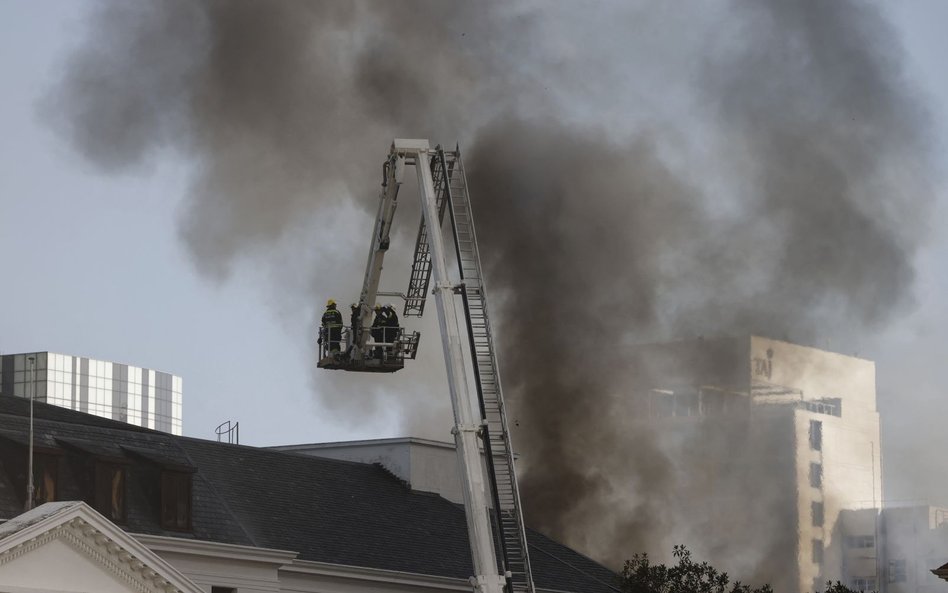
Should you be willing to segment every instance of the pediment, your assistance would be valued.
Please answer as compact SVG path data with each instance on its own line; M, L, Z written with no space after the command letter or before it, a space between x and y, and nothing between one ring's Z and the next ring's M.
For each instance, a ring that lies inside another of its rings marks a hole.
M156 554L82 502L46 503L0 526L0 590L32 590L109 593L202 593L199 587Z

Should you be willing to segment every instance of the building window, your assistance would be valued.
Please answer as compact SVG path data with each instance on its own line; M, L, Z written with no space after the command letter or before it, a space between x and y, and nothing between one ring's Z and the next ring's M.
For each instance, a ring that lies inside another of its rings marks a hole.
M192 475L186 472L163 470L161 476L161 522L163 528L175 530L191 530L191 495Z
M893 583L904 582L907 580L906 569L906 560L902 559L900 560L889 561L888 566L888 582Z
M822 488L822 464L818 463L810 463L810 469L809 476L810 486L816 488Z
M816 564L823 564L823 555L824 551L823 546L823 541L820 539L812 539L812 562Z
M862 549L875 548L875 537L872 535L862 535L860 536L850 536L846 538L846 543L848 548Z
M823 526L824 522L824 510L823 503L819 502L814 502L811 504L812 520L812 526Z
M850 583L850 588L856 591L869 592L877 590L875 577L861 577L852 579Z
M211 593L237 593L237 589L230 587L212 586Z
M29 450L27 445L15 442L12 443L5 439L0 439L0 489L11 496L15 496L19 505L26 505L29 487ZM56 449L36 447L33 453L32 497L30 508L58 500L59 492L59 453Z
M97 462L95 476L95 509L114 522L124 522L126 518L126 466L121 464L105 462Z
M809 441L811 450L822 451L822 422L820 421L810 420Z
M38 506L47 502L52 502L56 500L57 472L58 465L56 457L40 454L34 454L33 465L33 507Z

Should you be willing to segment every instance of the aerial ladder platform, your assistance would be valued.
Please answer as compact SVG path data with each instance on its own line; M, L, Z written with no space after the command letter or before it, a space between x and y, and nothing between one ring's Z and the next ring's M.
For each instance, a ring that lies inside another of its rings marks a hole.
M440 146L431 148L427 140L395 140L384 164L382 188L361 295L351 325L345 328L335 345L323 335L318 367L359 372L394 372L404 367L404 362L415 358L420 335L400 327L384 336L371 323L378 295L404 297L403 318L422 317L429 292L435 297L454 416L453 432L458 456L474 570L471 582L474 591L485 593L535 593L531 569L510 433L503 401L499 370L488 311L487 299L466 178L459 148L446 150ZM398 192L408 166L415 167L422 203L422 215L416 238L408 289L405 293L379 293L379 282L386 252L390 247L392 222L398 203ZM443 231L445 215L449 219L456 267L452 275ZM482 446L487 468L486 484L481 462ZM468 370L473 374L473 393L469 385Z

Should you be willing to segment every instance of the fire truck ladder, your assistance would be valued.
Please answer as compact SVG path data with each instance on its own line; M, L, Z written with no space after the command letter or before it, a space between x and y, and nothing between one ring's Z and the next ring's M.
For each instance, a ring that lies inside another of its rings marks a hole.
M439 198L443 195L449 208L462 285L462 297L467 324L481 414L484 422L482 436L484 443L493 492L496 534L501 546L509 593L535 593L515 471L513 451L502 395L499 373L493 343L482 272L466 180L459 149L445 151L439 146L434 153L432 172Z
M403 312L404 317L422 317L429 288L432 271L431 253L424 216L422 216L416 240L413 262ZM443 219L448 200L448 185L445 181L445 170L449 177L453 170L453 162L445 169L437 152L431 159L430 166L437 198L437 202L439 222Z

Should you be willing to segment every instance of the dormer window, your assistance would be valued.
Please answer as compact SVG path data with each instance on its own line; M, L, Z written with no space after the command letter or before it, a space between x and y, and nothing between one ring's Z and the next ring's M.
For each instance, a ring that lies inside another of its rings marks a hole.
M191 530L191 512L192 474L188 472L163 469L161 473L161 524L164 529L183 531Z
M39 453L34 453L33 464L33 480L34 484L33 495L33 507L49 502L57 501L57 489L58 463L57 456Z
M123 523L126 519L126 481L127 469L125 464L97 460L95 468L95 485L94 508L105 516L114 522Z
M9 485L15 493L21 505L26 506L27 499L29 466L29 441L25 436L2 433L0 439L0 488L5 480L9 480ZM29 507L34 508L47 502L57 501L59 491L59 461L62 451L52 446L46 439L36 439L34 446L32 461L33 477L32 502Z

